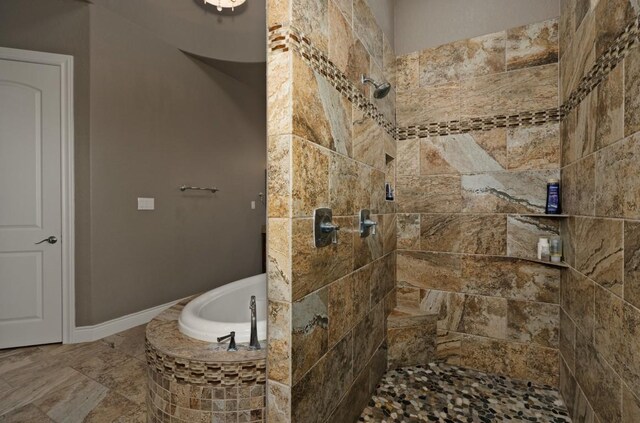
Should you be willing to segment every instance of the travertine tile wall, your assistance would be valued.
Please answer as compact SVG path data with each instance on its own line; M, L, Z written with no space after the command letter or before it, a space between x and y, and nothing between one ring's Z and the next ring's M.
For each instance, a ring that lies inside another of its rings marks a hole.
M269 422L349 422L357 419L386 367L386 316L394 304L395 259L396 239L395 203L385 201L385 182L395 183L395 139L330 82L327 72L310 63L331 64L332 70L347 78L395 125L395 90L385 100L373 100L372 93L358 82L362 73L395 84L395 54L378 25L365 0L268 0L268 23L272 30L281 26L304 36L306 45L317 49L305 56L285 43L268 54L268 259L269 333L267 406ZM335 222L341 226L338 244L319 249L313 246L313 210L319 207L332 207ZM378 234L362 240L359 236L357 214L361 208L370 209L378 223Z
M559 123L548 122L541 125L474 131L462 134L398 140L397 187L398 214L397 299L399 307L418 308L438 314L437 358L468 367L556 385L558 376L559 308L560 270L506 256L534 257L538 234L558 233L558 224L552 220L527 217L520 214L544 213L547 180L560 174ZM399 127L558 108L558 20L550 20L416 52L397 59L397 119Z
M640 422L640 138L637 132L640 128L640 52L637 47L629 50L628 54L584 100L566 116L562 123L562 177L564 184L563 200L566 212L572 216L561 229L567 248L566 256L571 268L563 273L561 289L560 342L561 361L560 374L561 392L575 421L620 422ZM636 19L639 10L636 2L627 0L563 0L560 24L560 84L562 100L566 100L628 24Z

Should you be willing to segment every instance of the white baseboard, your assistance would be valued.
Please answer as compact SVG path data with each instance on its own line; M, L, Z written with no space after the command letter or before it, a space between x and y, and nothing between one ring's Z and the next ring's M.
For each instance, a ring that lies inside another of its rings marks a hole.
M157 306L92 326L87 326L75 327L70 337L69 343L78 343L95 341L103 338L126 330L149 322L160 313L183 300L183 298L175 301Z

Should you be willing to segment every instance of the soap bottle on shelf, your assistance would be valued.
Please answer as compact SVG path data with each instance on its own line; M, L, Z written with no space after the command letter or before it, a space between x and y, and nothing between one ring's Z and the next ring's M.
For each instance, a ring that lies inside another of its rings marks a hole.
M556 263L560 263L562 260L562 253L563 255L562 246L562 240L558 237L552 237L549 244L550 246L550 258L551 262Z
M549 179L547 185L547 194L545 212L547 214L561 214L561 200L560 181L557 179Z
M385 183L385 199L389 201L393 201L394 199L394 191L390 183Z
M537 256L538 260L545 261L549 261L550 259L550 246L548 238L542 237L540 237L538 243L538 247Z

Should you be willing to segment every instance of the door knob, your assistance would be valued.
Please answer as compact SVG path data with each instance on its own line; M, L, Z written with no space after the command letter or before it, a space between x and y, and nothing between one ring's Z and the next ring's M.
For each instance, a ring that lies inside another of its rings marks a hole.
M42 243L47 242L50 244L54 244L57 242L57 238L54 236L48 236L50 237L46 238L39 242L35 243L37 245Z

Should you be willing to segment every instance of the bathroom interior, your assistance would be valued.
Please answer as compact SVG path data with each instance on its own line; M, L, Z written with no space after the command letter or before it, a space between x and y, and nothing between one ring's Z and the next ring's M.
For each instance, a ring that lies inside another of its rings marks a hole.
M631 0L0 0L0 422L253 422L338 423L371 422L640 422L640 4Z

